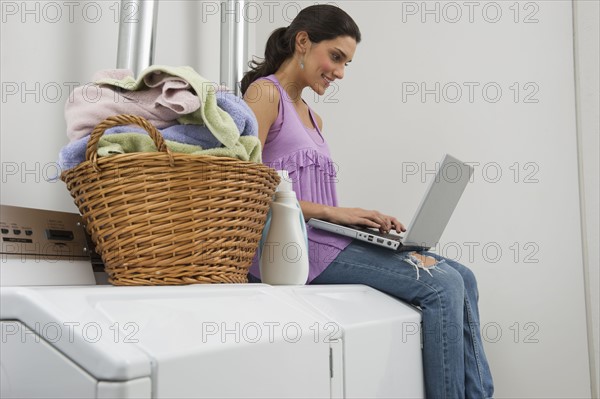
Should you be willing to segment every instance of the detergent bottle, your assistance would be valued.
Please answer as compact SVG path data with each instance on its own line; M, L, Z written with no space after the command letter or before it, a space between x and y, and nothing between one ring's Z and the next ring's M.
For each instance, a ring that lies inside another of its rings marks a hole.
M303 215L295 193L292 189L291 182L286 170L276 171L282 179L274 195L274 199L271 206L267 223L264 229L259 263L261 279L263 283L274 285L304 285L307 281L309 270L309 262L306 227Z

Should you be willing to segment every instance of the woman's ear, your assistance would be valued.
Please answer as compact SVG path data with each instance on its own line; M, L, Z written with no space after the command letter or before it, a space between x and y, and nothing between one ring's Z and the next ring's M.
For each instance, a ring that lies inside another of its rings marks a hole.
M305 53L310 45L310 40L306 31L301 31L296 34L296 41L295 39L296 49L301 53Z

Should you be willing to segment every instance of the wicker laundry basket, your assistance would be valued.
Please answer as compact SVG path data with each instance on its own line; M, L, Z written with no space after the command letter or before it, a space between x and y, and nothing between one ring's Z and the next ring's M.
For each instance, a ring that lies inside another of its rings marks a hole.
M260 238L272 197L279 180L275 171L261 164L240 161L233 158L170 153L160 133L145 119L131 115L119 115L107 119L94 128L87 146L86 160L74 168L61 173L61 178L66 184L86 223L86 228L103 260L111 283L115 285L173 285L203 283L247 283L247 274ZM97 145L105 130L113 126L137 124L149 133L159 152L141 152L102 157L97 157Z

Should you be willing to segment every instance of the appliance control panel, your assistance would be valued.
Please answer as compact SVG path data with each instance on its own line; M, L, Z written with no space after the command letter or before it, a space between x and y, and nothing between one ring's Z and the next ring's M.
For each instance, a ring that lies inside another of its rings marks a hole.
M91 251L81 217L78 213L61 212L4 205L0 205L0 237L1 245L0 254L18 255L31 258L69 258L73 259L84 258L89 260Z

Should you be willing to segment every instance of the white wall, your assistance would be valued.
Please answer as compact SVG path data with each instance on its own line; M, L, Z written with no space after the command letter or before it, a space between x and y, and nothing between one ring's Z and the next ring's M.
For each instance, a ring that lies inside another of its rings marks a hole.
M337 2L359 23L364 37L340 87L321 98L305 95L325 120L325 133L339 167L339 188L343 204L380 209L408 222L441 155L445 151L477 164L473 183L468 188L443 237L438 252L461 261L474 269L480 281L482 321L486 347L497 384L497 397L590 397L590 391L577 157L583 160L585 176L589 272L597 277L598 257L594 257L593 239L597 244L597 154L586 147L593 144L595 114L587 112L591 126L579 121L583 147L577 154L572 13L571 1L501 2L471 2L472 22L465 2L426 2L429 10L439 7L439 23L435 14L423 14L423 2L358 0ZM2 168L2 204L76 211L63 184L44 181L54 170L57 151L67 142L62 112L69 82L87 83L94 71L115 66L118 25L115 20L116 1L89 1L77 2L70 21L69 7L56 1L63 16L58 20L47 2L27 1L27 14L21 1L2 1L1 62L2 95L0 153ZM164 1L160 3L155 63L190 64L209 79L218 80L218 2ZM251 53L261 54L267 36L273 28L288 24L299 8L314 2L254 2L255 8L248 10L256 40L250 44ZM433 94L409 96L408 88L433 89L439 81L439 103ZM591 303L597 303L598 288L592 285ZM380 165L375 179L369 165ZM457 87L462 89L462 97L454 103ZM462 11L461 19L452 24L457 11ZM497 87L503 92L493 103ZM594 42L585 41L588 54ZM587 9L579 9L588 22ZM468 87L475 88L471 102ZM579 66L590 64L586 57Z
M587 298L590 353L590 361L594 387L595 398L600 398L600 320L600 249L599 216L600 202L599 198L600 144L600 69L598 51L600 47L600 1L575 1L574 5L575 17L575 30L578 118L578 127L581 195L584 247L584 259L587 272L587 290L589 294Z

